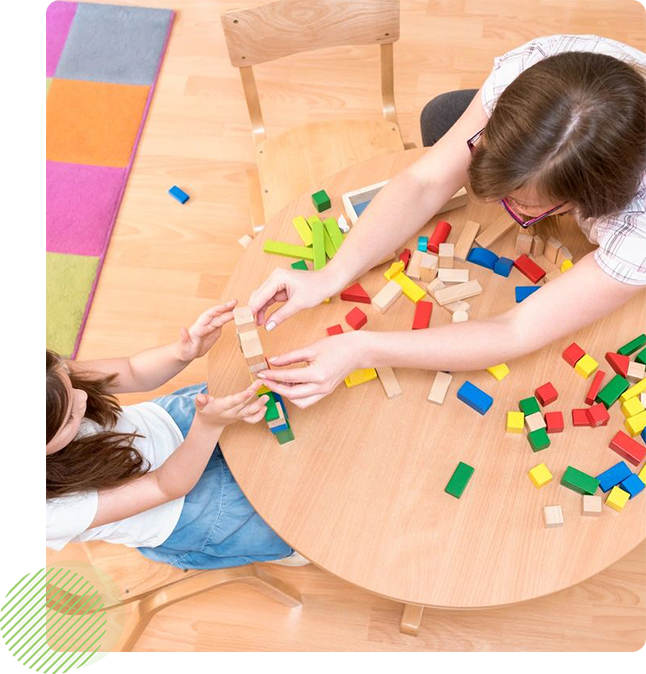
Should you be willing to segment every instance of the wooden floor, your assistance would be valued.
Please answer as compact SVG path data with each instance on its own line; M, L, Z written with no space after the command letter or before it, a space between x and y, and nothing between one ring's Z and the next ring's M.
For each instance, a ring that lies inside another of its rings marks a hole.
M126 355L145 347L174 339L178 329L217 299L242 253L236 240L250 229L244 172L253 160L253 148L238 72L229 65L219 20L220 11L259 3L206 0L116 0L122 4L174 8L178 13L157 89L119 216L81 347L78 359ZM418 640L398 634L399 605L354 589L314 568L278 569L279 576L294 583L305 596L306 606L290 613L247 588L229 587L176 606L156 618L138 644L141 650L635 650L645 642L644 545L606 572L573 589L527 604L484 612L426 613ZM599 33L646 50L646 22L643 8L633 0L445 0L402 0L401 40L395 45L396 99L404 140L420 143L418 116L424 104L437 94L454 89L480 87L495 57L535 36L557 33ZM255 68L269 136L314 119L379 117L378 48L348 47L301 55ZM164 392L205 379L206 361L195 363L159 391ZM165 193L175 183L192 195L189 203L182 207ZM122 403L132 403L152 396L136 394L122 396Z

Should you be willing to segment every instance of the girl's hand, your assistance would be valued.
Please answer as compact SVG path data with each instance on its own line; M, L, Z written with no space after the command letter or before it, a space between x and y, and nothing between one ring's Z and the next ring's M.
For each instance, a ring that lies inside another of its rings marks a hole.
M356 345L351 332L326 338L303 348L269 359L271 366L284 366L299 362L306 362L306 367L281 370L273 369L263 370L257 374L269 389L289 399L300 408L309 407L333 391L349 373L358 367Z
M233 310L238 300L231 300L225 304L212 307L201 314L192 326L188 329L184 327L181 328L178 343L178 352L180 360L184 362L189 362L206 354L220 336L222 326L233 319Z
M196 413L196 419L205 424L212 427L222 428L239 420L254 424L264 418L268 396L264 395L260 397L256 395L263 382L257 379L248 388L236 394L220 398L215 398L207 394L198 394L195 399Z

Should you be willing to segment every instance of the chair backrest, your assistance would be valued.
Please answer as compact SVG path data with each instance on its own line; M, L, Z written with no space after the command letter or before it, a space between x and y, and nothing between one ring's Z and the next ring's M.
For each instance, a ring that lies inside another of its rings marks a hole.
M279 0L253 8L227 11L220 16L232 66L239 67L256 144L266 137L252 66L294 54L326 47L368 44L381 45L381 79L383 115L386 120L397 124L394 95L393 57L392 44L399 39L400 12L398 0Z

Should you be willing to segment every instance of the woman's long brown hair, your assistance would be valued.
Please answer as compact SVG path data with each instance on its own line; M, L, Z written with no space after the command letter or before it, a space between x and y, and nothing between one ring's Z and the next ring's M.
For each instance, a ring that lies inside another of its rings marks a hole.
M133 444L135 438L142 436L105 430L99 433L75 439L64 448L46 456L46 499L73 493L115 487L143 474L149 470L150 466ZM116 379L116 375L104 376L88 373L69 372L72 388L83 390L87 393L87 406L85 417L108 429L115 424L121 409L115 397L107 392L108 386ZM61 357L47 349L46 362L46 442L50 441L66 421L66 415L70 404L68 392L58 371L62 364Z
M472 159L469 170L470 185L475 196L484 199L501 199L524 185L533 185L544 198L554 203L571 202L581 218L598 218L620 212L632 201L639 189L646 164L646 80L641 70L609 55L586 52L569 52L548 57L522 72L501 94Z

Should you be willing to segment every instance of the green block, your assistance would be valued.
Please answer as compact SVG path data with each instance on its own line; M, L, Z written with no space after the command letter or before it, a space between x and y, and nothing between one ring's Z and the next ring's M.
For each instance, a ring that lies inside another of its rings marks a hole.
M274 434L280 444L282 445L294 440L293 428L289 427L286 429L278 432Z
M291 264L291 266L293 269L309 271L306 263L305 260L299 260Z
M326 265L326 260L324 226L318 217L317 220L311 219L309 221L312 227L313 243L313 253L314 269L317 270L321 269Z
M321 221L319 217L315 215L310 217L307 221L311 228L315 222L323 224L323 231L325 254L328 259L332 259L336 251L331 239L324 225Z
M541 428L543 429L538 429L532 432L528 433L528 440L534 452L540 451L550 446L551 442L545 428Z
M519 406L520 410L527 416L540 411L540 407L537 399L533 396L528 398L527 398L520 401Z
M327 232L336 251L338 251L344 241L344 236L338 226L336 218L330 217L331 218L326 218L323 222Z
M308 223L306 219L302 216L297 216L292 220L293 224L305 246L312 246L312 239L311 228Z
M474 468L460 461L444 491L448 494L453 496L459 499L464 491L470 479L474 472Z
M272 392L262 394L266 395L270 398L267 402L267 407L266 412L264 417L266 422L272 421L278 419L280 415L277 408L275 399L273 396Z
M308 260L312 261L314 257L312 248L276 241L268 240L264 243L263 248L264 252L283 256Z
M616 375L606 386L602 388L596 398L596 402L602 402L606 408L610 408L630 386L630 382L620 375Z
M642 333L642 334L632 340L620 348L617 352L621 355L630 355L638 350L646 344L646 333Z
M580 494L593 495L599 486L599 480L571 466L568 466L561 479L561 484L566 487Z
M646 349L644 349L636 356L635 361L636 362L646 365Z
M328 209L331 207L331 203L330 199L324 189L312 194L312 201L316 209L319 213Z

